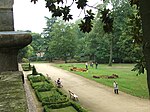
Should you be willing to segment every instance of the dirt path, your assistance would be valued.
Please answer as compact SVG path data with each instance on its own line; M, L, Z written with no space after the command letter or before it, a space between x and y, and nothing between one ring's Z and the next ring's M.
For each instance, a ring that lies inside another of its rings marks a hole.
M52 80L56 80L59 76L60 77L63 83L63 88L67 93L69 89L70 90L75 93L79 96L79 102L91 112L150 112L150 101L148 100L141 99L124 93L123 92L119 92L119 95L114 94L112 88L110 88L87 79L64 70L60 69L54 67L49 64L34 64L38 72L45 74L48 73Z

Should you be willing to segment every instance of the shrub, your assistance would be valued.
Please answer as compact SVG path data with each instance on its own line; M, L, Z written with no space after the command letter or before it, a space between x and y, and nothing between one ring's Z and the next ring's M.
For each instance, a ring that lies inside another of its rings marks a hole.
M74 102L71 102L72 106L79 112L87 112L87 110L82 107L78 104Z
M66 102L64 103L54 104L43 106L45 107L53 109L64 108L68 106L71 106L71 102Z
M24 63L29 63L29 60L27 58L23 58L22 61Z
M63 103L69 101L69 100L66 95L62 95L55 90L57 89L51 89L51 91L47 92L49 91L45 92L39 92L41 98L40 98L42 101L42 105L47 105L56 104Z
M32 75L38 75L38 71L37 73L35 66L33 66L32 71Z
M31 66L30 61L28 65L29 65L29 69L30 71L32 67Z
M52 87L53 89L54 86L46 82L45 82L42 84L37 86L36 85L34 89L38 90L39 92L50 91Z
M49 112L53 109L65 108L66 107L71 106L75 108L78 112L87 112L87 110L86 110L79 105L79 104L73 102L69 102L71 101L67 98L67 95L63 94L63 92L59 90L61 89L55 88L54 89L53 83L44 77L42 74L38 73L38 75L33 75L31 74L27 76L28 80L31 82L31 86L34 88L35 92L36 95L39 101L43 103L41 104L44 105L44 112Z
M36 90L35 89L35 93L39 101L42 102L42 98L38 91Z
M36 75L38 76L33 76L28 78L34 83L37 82L41 82L45 81L45 77L43 76L42 76Z
M32 85L33 89L37 89L36 90L42 86L43 85L47 83L48 84L47 82L37 82L33 83L32 81Z
M67 63L77 63L78 61L74 59L69 59L71 60L67 60Z
M30 71L31 70L31 66L29 62L29 65L28 63L24 63L22 64L21 64L24 71Z

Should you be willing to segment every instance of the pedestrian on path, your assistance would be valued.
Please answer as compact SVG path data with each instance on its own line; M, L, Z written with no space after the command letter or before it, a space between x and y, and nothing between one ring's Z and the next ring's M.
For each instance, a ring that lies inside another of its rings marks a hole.
M115 80L113 84L114 88L114 92L115 94L119 94L118 91L118 84Z

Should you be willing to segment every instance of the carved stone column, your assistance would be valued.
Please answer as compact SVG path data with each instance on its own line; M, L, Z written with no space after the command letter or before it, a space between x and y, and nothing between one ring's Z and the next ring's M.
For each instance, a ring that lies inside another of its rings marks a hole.
M31 43L32 39L31 35L29 33L21 32L15 32L14 29L13 11L13 6L14 0L0 0L0 72L7 71L17 71L18 69L18 64L17 57L19 49L21 49Z
M13 12L13 6L14 0L0 0L0 31L14 31L14 27Z

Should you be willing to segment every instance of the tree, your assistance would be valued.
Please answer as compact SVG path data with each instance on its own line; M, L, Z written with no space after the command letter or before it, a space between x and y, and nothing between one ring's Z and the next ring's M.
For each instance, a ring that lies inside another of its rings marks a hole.
M67 58L69 57L73 58L71 57L74 57L76 50L77 46L76 48L76 40L75 35L72 28L71 24L65 24L63 21L59 20L53 25L53 26L52 30L48 33L51 35L51 40L49 42L49 51L53 56L53 57L57 58L61 58L65 60L65 62L67 62Z
M46 24L46 28L44 28L44 30L42 34L44 38L44 45L43 45L45 50L45 54L44 55L46 59L47 60L51 61L51 63L54 56L53 53L50 49L49 46L49 42L51 41L52 37L50 34L52 32L53 26L57 20L55 17L50 18L46 17L44 18L47 20Z
M146 63L145 67L147 72L147 80L149 92L149 96L150 94L150 37L149 39L150 31L149 33L150 25L150 12L149 14L150 6L150 1L148 0L129 0L131 1L131 5L133 4L137 4L135 5L140 6L140 10L142 22L143 36L143 50L144 56ZM46 8L47 6L52 13L53 13L52 16L63 16L63 19L66 20L72 19L72 17L69 12L70 12L70 9L71 5L69 6L59 7L61 6L57 6L54 4L64 3L63 0L58 0L52 1L46 0ZM89 12L91 13L86 14L84 19L83 20L81 25L80 23L80 27L82 31L86 32L86 28L88 33L89 32L90 32L92 25L92 24L91 20L94 19L93 14L93 13ZM84 8L89 5L87 5L88 1L86 0L77 0L77 2L74 1L76 0L71 0L77 4L77 8L85 9ZM37 0L30 0L33 1L36 3ZM103 0L104 2L108 0Z
M32 35L32 41L31 45L33 49L34 54L32 55L31 60L37 60L38 59L37 54L40 53L44 52L45 51L44 40L44 38L40 35L42 34L35 33L30 34Z
M139 0L140 11L142 20L143 36L143 50L144 56L146 63L147 79L148 86L149 90L149 97L150 95L150 36L149 38L150 34L150 30L149 32L150 26L150 20L149 22L150 18L150 12L149 14L150 8L150 6L149 8L150 4L150 1L148 0Z
M34 53L34 51L32 46L30 45L27 46L19 51L18 58L19 62L22 62L23 57L24 58L29 61L30 61L30 57L34 55L33 51Z

